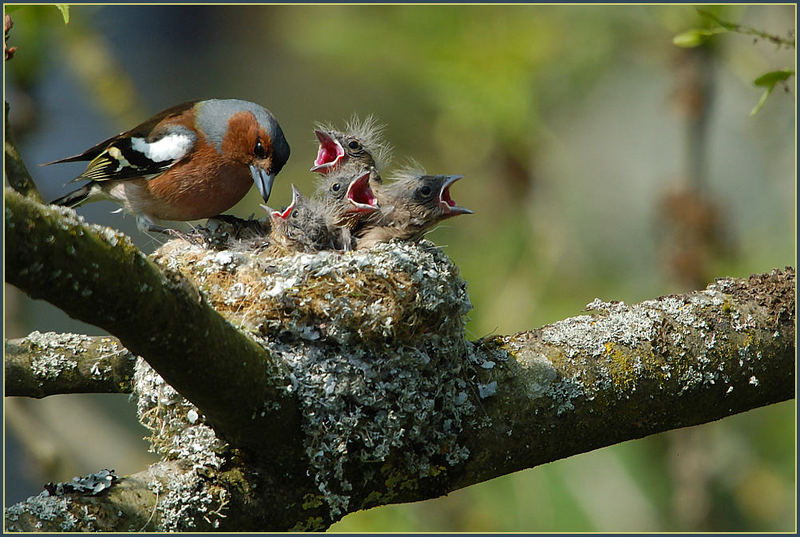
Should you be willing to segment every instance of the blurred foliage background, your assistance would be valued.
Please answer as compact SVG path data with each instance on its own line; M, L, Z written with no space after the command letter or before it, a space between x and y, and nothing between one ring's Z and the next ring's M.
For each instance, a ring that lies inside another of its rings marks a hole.
M448 220L428 235L460 266L474 306L467 329L471 338L530 329L576 314L595 297L631 302L704 286L715 277L748 275L795 263L795 94L776 90L755 117L747 115L762 93L751 82L764 72L795 66L795 51L738 34L717 35L700 48L684 49L672 45L675 34L705 24L692 6L390 6L71 6L68 25L54 6L5 7L15 20L9 43L19 49L4 71L4 89L19 147L46 200L63 194L81 165L35 166L82 150L174 104L196 98L240 98L264 104L278 117L292 147L292 157L277 179L270 204L288 204L291 182L310 194L315 178L308 172L317 151L312 129L316 120L341 124L354 113L379 117L395 150L394 166L415 158L431 172L464 174L452 196L476 214ZM796 528L795 402L791 401L711 423L624 443L500 478L431 501L378 508L349 515L331 528L338 531L791 531ZM44 483L107 467L128 474L151 462L132 403L124 396L58 396L41 401L5 400L5 497L8 504L40 492ZM5 285L5 338L21 337L33 330L102 333ZM794 29L795 5L716 7L717 15L783 36ZM164 240L137 232L133 218L111 213L115 206L96 202L78 210L89 221L123 229L147 252ZM260 211L255 188L230 212L244 218Z

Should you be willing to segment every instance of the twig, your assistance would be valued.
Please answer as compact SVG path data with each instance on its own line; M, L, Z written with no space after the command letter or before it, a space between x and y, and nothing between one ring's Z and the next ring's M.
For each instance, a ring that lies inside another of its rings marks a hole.
M724 28L730 31L741 34L750 35L767 40L779 46L783 46L795 48L795 38L786 38L753 28L749 26L723 20L712 13L703 9L697 8L697 12L702 16L707 18L715 22Z

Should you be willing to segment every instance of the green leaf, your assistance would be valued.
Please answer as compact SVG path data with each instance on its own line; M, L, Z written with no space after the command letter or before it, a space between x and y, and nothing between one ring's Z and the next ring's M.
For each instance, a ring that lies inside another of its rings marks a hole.
M754 116L762 108L768 97L778 83L784 81L796 73L791 68L765 73L754 80L754 85L765 88L757 104L750 113L750 116Z
M686 48L693 48L704 44L708 39L714 35L727 32L727 30L723 28L715 28L713 29L692 29L677 35L673 38L673 44Z
M783 81L795 74L795 71L791 69L784 69L766 73L755 79L753 83L757 86L766 87L771 89L773 87L778 83Z
M57 7L61 13L64 20L65 24L68 24L70 15L69 14L69 5L67 4L55 4L55 7Z

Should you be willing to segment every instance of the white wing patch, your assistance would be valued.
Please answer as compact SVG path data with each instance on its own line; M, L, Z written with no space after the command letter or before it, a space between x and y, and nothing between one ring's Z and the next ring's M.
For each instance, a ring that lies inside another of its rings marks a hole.
M194 139L186 134L173 133L163 137L157 141L150 143L143 138L139 138L133 137L131 140L133 149L141 153L154 162L160 162L180 159L190 151L193 145Z

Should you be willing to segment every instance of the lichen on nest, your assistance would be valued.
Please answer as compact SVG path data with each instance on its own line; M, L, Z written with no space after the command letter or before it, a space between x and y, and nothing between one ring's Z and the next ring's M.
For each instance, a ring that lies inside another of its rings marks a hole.
M206 478L220 470L227 457L227 446L205 422L205 418L197 407L184 398L168 384L140 357L135 367L133 392L137 397L137 411L140 422L152 432L148 439L151 444L151 450L157 452L166 460L179 460L187 471L179 474L168 474L165 482L152 481L148 486L162 498L157 504L161 515L159 531L183 531L197 529L201 519L214 528L218 526L222 508L226 502L226 491Z
M354 341L382 343L388 340L410 341L428 334L463 330L463 316L472 308L466 293L466 284L458 276L458 270L440 249L427 241L417 244L395 242L379 245L372 249L346 252L331 251L275 257L268 252L241 250L211 251L184 241L170 241L154 254L154 260L163 266L180 271L196 283L212 306L235 325L261 336L273 338L278 331L289 331L302 339L328 339L343 343Z
M304 449L318 490L308 495L306 505L328 505L332 518L364 505L350 505L352 488L365 482L384 483L386 489L377 493L391 496L401 488L409 489L468 458L470 452L458 442L458 433L475 410L471 395L478 393L471 379L476 364L464 336L465 317L471 306L457 268L442 251L430 242L411 243L391 242L366 250L273 256L269 251L240 248L211 251L183 240L174 240L161 247L152 257L160 266L179 271L195 282L211 305L236 326L246 330L277 359L282 359L291 369L291 383L285 388L297 397L303 417ZM182 444L198 440L179 431L203 423L198 410L167 395L165 405L163 390L148 371L137 384L141 416L150 420L155 442L163 454L192 453Z

